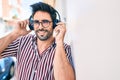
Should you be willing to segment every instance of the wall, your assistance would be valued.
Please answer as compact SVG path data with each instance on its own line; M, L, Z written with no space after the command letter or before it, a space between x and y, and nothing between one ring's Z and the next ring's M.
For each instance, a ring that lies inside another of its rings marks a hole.
M2 15L2 0L0 0L0 18Z
M74 61L75 65L76 73L76 80L120 80L120 4L120 0L68 0L66 1L67 19L67 24L68 32L70 36L73 54Z

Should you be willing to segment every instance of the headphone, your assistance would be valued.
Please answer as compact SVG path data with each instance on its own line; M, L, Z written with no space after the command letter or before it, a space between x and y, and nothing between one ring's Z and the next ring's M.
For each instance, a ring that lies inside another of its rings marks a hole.
M55 10L55 14L57 15L55 20L53 20L53 30L57 25L57 23L61 21L61 18L59 13L57 13L59 12ZM29 26L30 30L34 30L33 20L33 16L31 15L29 18ZM58 15L58 20L57 18Z

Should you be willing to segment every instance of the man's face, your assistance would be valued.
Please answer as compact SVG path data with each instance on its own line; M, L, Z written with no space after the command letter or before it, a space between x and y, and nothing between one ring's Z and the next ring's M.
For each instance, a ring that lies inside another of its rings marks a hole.
M52 20L49 13L41 11L37 11L34 15L33 20L34 18L34 28L37 38L38 38L42 41L44 41L48 39L52 36L53 31L52 24L53 26Z

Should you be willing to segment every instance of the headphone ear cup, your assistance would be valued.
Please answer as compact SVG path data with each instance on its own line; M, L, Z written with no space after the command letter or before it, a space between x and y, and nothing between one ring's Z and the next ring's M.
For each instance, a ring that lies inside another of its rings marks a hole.
M53 29L56 27L58 22L60 22L60 20L56 19L53 21Z
M30 30L34 30L33 23L32 15L31 17L30 15L29 22L29 26Z

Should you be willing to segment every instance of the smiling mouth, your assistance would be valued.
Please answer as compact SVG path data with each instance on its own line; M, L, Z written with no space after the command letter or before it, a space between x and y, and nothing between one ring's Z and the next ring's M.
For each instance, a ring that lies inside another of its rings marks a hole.
M44 30L40 30L36 33L38 33L38 35L42 36L46 36L48 33L49 32Z
M38 31L38 34L43 35L45 34L45 31Z

